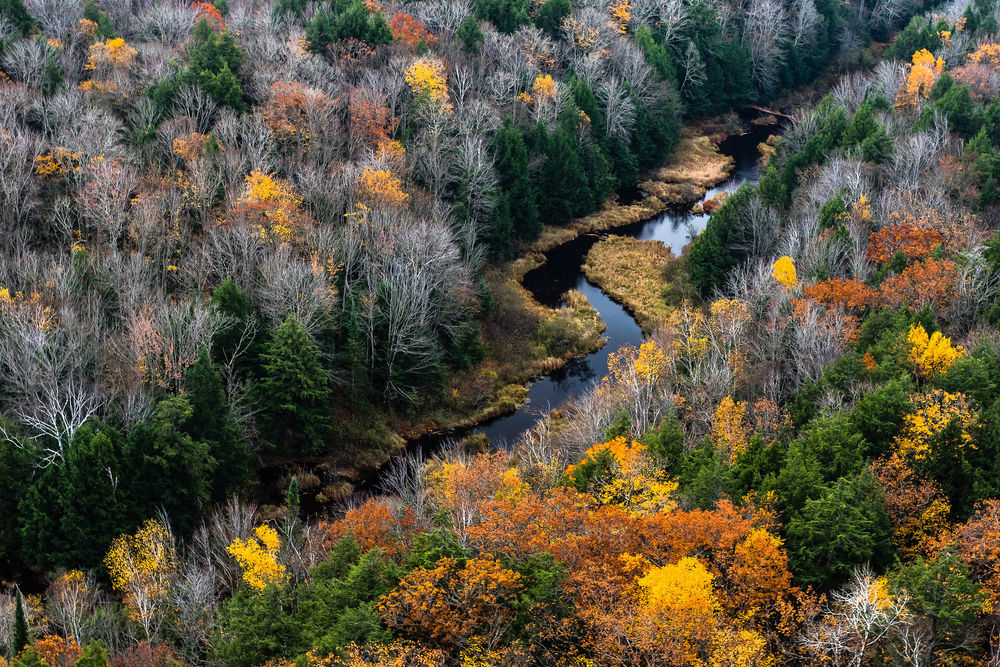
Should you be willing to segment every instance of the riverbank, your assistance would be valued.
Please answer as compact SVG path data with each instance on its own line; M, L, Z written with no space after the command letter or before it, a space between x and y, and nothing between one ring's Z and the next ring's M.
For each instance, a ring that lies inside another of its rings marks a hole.
M643 175L634 189L634 196L631 201L624 201L618 192L612 193L597 211L558 227L546 227L536 240L520 249L522 254L545 253L583 234L601 232L646 221L675 206L688 206L704 198L707 190L725 181L731 175L734 164L732 157L722 153L718 145L728 134L742 131L742 126L727 116L711 122L704 122L683 127L678 143L664 166Z
M573 359L593 353L605 343L601 336L605 327L598 313L581 293L572 289L565 293L565 308L551 308L540 304L522 284L524 274L538 266L544 258L536 254L519 258L503 266L488 270L483 278L493 301L483 323L484 360L469 369L449 377L442 402L417 423L399 419L391 424L392 429L407 440L460 432L520 409L525 403L529 383L557 370Z
M623 305L635 319L646 336L668 319L676 304L693 295L682 258L673 255L671 248L658 241L619 236L611 236L600 241L592 247L582 268L587 278L617 302Z

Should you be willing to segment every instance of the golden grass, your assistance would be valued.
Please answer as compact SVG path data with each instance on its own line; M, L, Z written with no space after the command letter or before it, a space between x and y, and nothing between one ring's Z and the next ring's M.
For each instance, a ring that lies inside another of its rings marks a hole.
M624 305L634 316L644 332L648 333L669 316L670 309L662 297L664 268L670 261L677 261L671 256L671 251L658 241L642 241L629 237L612 236L595 244L588 254L583 268L588 279L600 286L605 292Z
M703 188L713 187L726 179L733 169L734 161L730 156L723 155L709 136L699 133L691 128L684 128L681 132L680 140L668 164L654 172L654 179L665 183L682 184L689 184Z
M672 255L670 250L658 241L611 236L595 244L588 254L583 269L588 279L598 285L602 290L629 310L645 333L649 334L658 326L666 322L675 305L692 295L686 293L690 290L682 260Z
M396 430L409 438L460 430L515 411L525 404L529 382L561 367L570 360L596 351L605 343L601 335L605 326L584 295L574 290L566 294L567 308L553 309L538 303L521 283L525 273L538 265L541 255L529 255L487 271L484 278L494 301L493 308L483 323L484 360L469 369L452 375L445 390L444 400L427 411L419 423L397 422Z
M526 249L530 252L542 253L584 234L608 230L651 219L667 208L668 203L655 196L646 197L642 202L626 205L617 203L617 194L612 194L598 210L584 217L575 219L562 226L547 226L538 238Z

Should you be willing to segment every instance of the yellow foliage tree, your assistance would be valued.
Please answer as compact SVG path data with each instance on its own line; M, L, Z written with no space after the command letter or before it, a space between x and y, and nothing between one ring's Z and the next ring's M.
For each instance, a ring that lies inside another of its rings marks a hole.
M368 165L363 171L359 179L359 187L365 199L372 203L379 202L386 203L398 207L404 205L409 198L409 194L403 191L401 179L394 176L389 169L376 169Z
M933 55L927 49L921 49L913 54L909 72L902 89L897 97L897 107L916 106L920 98L928 98L931 90L937 78L944 70L944 61L940 58L935 59Z
M730 455L730 462L734 462L747 448L752 432L747 417L747 404L742 401L736 401L730 396L726 396L720 402L714 414L712 422L711 437L716 447L727 450Z
M405 73L405 80L414 96L419 97L425 97L444 111L449 111L447 81L445 67L441 61L433 58L420 58L408 67Z
M280 539L276 531L265 523L256 527L253 535L245 540L237 538L227 548L227 552L236 559L242 570L242 578L253 590L261 591L271 583L281 584L286 576L286 568L277 561L280 548Z
M121 38L115 38L93 44L90 48L90 54L84 69L92 71L97 70L103 66L108 66L118 68L124 68L133 64L138 52Z
M552 76L547 74L539 74L535 79L532 88L532 93L533 99L539 103L543 103L549 101L555 97L556 91L556 86Z
M266 239L281 242L291 242L296 240L301 227L305 225L308 219L302 208L302 201L287 182L258 171L253 171L245 178L245 191L239 202L236 212L247 216L258 228L261 235Z
M599 480L594 491L595 498L601 503L607 505L617 505L634 514L648 514L671 511L677 506L674 497L678 483L667 478L648 455L646 446L636 441L628 441L621 436L613 440L593 446L585 454L579 464L566 468L565 477L575 484L583 482L584 471L605 461L610 462L610 475Z
M131 618L142 626L147 637L152 636L160 620L160 608L165 599L178 564L173 535L169 528L158 521L150 519L134 534L122 534L114 540L104 560L114 589L122 593Z
M972 435L972 431L978 423L978 416L973 400L961 393L951 393L940 390L935 390L929 393L917 395L912 400L914 411L904 417L904 425L895 442L899 452L904 458L915 460L925 460L931 452L931 446L933 439L955 420L959 427L958 440L954 445L961 450L976 447Z
M631 17L632 3L628 0L613 0L609 8L612 19L617 26L620 34L627 34Z
M796 269L793 260L787 256L783 256L774 262L772 269L772 276L780 283L787 288L793 287L798 282Z
M657 638L671 648L670 653L681 659L668 664L703 664L699 656L703 654L713 638L717 619L721 606L713 591L714 577L699 559L692 557L683 557L677 563L652 568L637 581L644 603L642 611L658 627Z
M970 62L986 64L996 69L1000 69L1000 44L993 42L986 42L978 47L968 58Z
M907 340L912 347L909 353L909 359L916 367L918 373L925 377L946 372L958 357L964 353L962 346L953 346L949 338L944 336L940 331L936 331L929 335L921 324L913 324L910 329Z

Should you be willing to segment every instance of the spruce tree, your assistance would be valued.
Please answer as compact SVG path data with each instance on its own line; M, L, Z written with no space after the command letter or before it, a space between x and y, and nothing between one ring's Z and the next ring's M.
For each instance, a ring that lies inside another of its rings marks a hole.
M246 479L249 473L249 453L245 443L238 435L231 419L230 410L220 375L212 362L207 349L203 345L196 361L186 372L184 386L192 408L192 415L187 431L194 439L208 443L210 456L215 462L215 473L212 477L212 498L220 501L230 491L239 487Z
M494 137L493 146L494 161L499 179L499 190L502 203L497 206L499 210L509 216L510 225L516 238L530 240L536 238L542 228L531 180L528 151L522 133L508 116ZM503 238L499 245L503 245L507 242Z
M11 650L12 656L19 653L29 644L29 631L26 617L23 605L23 601L21 592L18 587L15 591L15 601L13 639Z
M274 446L287 450L294 444L307 453L318 453L331 426L329 399L328 372L324 367L319 349L293 315L289 315L275 331L262 356L262 375L256 389L259 423L266 439Z

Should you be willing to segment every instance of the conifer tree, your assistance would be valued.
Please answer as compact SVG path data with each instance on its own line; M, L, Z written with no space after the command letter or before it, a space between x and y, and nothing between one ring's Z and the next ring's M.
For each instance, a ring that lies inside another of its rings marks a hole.
M262 376L257 386L257 402L260 410L259 422L265 437L272 445L287 449L293 445L308 453L316 453L322 449L324 439L330 428L330 417L328 373L323 364L320 350L292 314L277 327L262 356Z
M21 652L29 643L29 633L27 621L23 605L23 601L21 591L17 587L15 594L14 627L13 642L11 648L11 653L15 655Z

